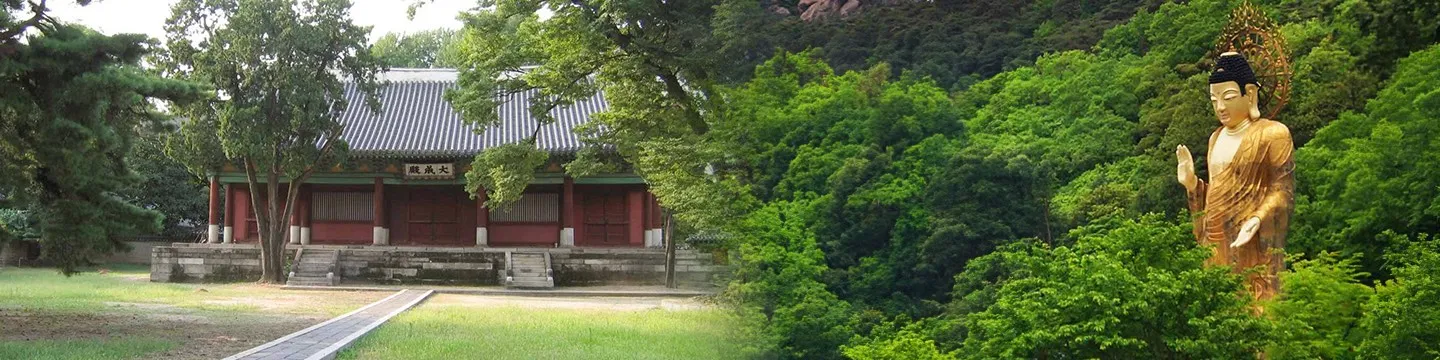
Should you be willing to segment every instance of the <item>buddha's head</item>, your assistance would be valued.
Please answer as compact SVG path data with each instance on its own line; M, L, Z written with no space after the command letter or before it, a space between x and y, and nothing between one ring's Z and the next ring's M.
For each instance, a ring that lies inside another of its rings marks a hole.
M1258 106L1259 84L1250 66L1243 56L1234 52L1228 52L1220 55L1215 68L1209 78L1209 91L1212 107L1219 121L1226 127L1231 127L1243 124L1245 120L1254 120L1259 119L1261 115Z

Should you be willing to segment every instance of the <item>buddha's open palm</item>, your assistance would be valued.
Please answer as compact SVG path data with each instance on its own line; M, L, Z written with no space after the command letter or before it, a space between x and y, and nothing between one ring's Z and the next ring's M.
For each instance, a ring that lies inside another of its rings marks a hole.
M1177 146L1176 150L1177 162L1177 179L1179 183L1185 186L1187 190L1193 190L1198 180L1195 174L1195 167L1192 155L1188 148L1183 144Z

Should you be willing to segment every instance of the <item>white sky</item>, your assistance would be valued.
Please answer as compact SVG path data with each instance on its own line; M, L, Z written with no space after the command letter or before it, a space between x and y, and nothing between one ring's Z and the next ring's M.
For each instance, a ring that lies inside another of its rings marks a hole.
M172 0L96 0L88 6L80 6L71 1L50 1L51 15L59 20L82 24L106 34L129 33L143 33L160 40L164 38L163 23L170 16ZM373 26L370 36L371 42L389 32L402 32L409 33L438 28L458 29L463 25L455 18L460 12L475 8L476 0L434 0L420 8L413 21L407 18L407 8L414 0L352 0L353 5L351 15L354 22L359 25Z

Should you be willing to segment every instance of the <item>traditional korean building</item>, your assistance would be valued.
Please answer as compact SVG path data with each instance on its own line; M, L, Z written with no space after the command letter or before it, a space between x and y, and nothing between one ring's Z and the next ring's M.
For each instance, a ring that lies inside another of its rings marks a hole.
M345 126L343 138L351 148L347 164L316 172L303 184L290 225L290 243L305 245L366 245L447 247L658 247L662 244L659 206L641 178L629 173L606 174L576 179L565 175L560 164L572 158L582 145L573 128L587 122L592 114L605 110L608 104L601 95L550 112L557 121L539 128L537 146L551 154L551 160L537 175L518 202L503 209L487 208L483 192L476 200L464 191L464 175L475 155L489 148L522 140L534 132L538 122L526 110L535 91L507 96L498 112L502 124L477 133L443 97L445 91L456 87L456 71L432 69L395 69L381 76L390 83L378 94L384 112L376 114L358 105L365 103L357 90L348 87L346 95L353 107L340 118ZM212 178L210 243L252 243L259 239L244 171L229 165Z
M376 114L357 106L342 116L351 156L341 165L318 171L302 184L281 184L300 187L285 254L290 265L289 284L333 286L342 282L401 284L494 285L528 288L595 285L658 285L673 281L685 287L711 287L727 271L718 258L699 250L681 249L671 256L665 252L659 204L642 179L627 171L577 178L567 176L560 165L572 159L583 144L572 130L608 106L601 95L550 112L557 121L539 128L537 144L552 155L516 203L501 209L488 207L483 194L474 199L465 190L464 175L475 155L489 148L520 141L536 131L537 121L527 112L533 92L509 95L499 110L500 124L481 132L464 123L442 94L456 86L456 71L439 69L396 69L381 76L390 83L378 93L384 112ZM259 236L245 175L240 169L228 165L211 178L210 232L206 243L176 243L151 249L151 280L162 282L250 281L259 278ZM364 103L356 89L347 88L347 99L353 104Z

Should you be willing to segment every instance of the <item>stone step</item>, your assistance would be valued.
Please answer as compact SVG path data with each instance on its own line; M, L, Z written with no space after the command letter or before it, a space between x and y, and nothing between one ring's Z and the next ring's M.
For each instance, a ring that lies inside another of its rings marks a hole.
M301 278L297 277L293 277L288 279L286 284L289 285L318 286L330 286L335 285L330 280L322 277L318 278L310 277Z
M311 272L315 271L324 272L329 272L331 268L331 264L300 263L291 268L296 272Z
M300 282L290 281L285 285L300 286L336 286L328 282Z
M518 281L513 281L508 284L507 287L520 288L554 288L553 282L545 281Z
M511 275L516 278L524 277L531 278L543 278L549 276L543 272L517 272Z

